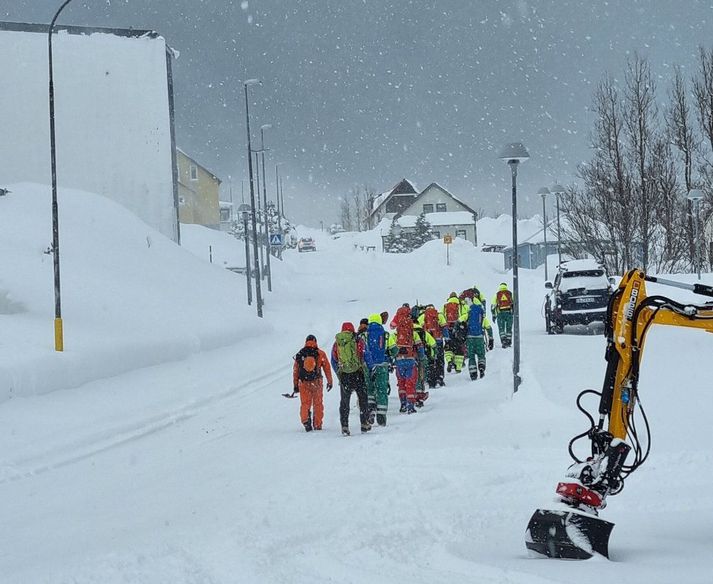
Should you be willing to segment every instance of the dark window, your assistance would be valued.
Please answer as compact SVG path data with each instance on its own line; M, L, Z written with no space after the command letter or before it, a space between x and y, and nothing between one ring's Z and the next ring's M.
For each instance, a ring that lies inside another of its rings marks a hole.
M445 212L447 211L447 207L446 203L437 203L436 206L436 211L439 212Z
M198 180L198 170L196 165L191 164L189 168L190 178L190 180L194 181Z
M433 231L434 238L439 239L440 239L441 236L440 231Z
M423 204L423 212L426 213L433 213L434 209L434 205L432 204Z
M467 239L467 235L466 230L456 230L456 237L461 237L459 238Z

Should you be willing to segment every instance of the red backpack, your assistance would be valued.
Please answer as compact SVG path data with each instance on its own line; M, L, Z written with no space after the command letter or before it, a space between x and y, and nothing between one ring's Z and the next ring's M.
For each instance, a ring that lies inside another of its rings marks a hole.
M512 295L511 291L507 290L499 290L496 294L496 305L499 310L511 310L513 304L512 299Z
M441 338L441 332L439 323L438 312L432 305L426 308L424 315L424 329L428 332L435 338Z
M401 348L413 346L413 322L411 316L410 307L402 307L398 309L394 318L394 322L396 323L396 345Z
M460 303L452 302L447 302L444 309L445 313L446 320L449 325L455 323L458 319L460 315Z

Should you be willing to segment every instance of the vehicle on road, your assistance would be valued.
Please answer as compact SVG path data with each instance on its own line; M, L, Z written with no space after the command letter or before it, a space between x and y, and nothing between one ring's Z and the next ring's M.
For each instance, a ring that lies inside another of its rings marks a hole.
M297 247L299 252L316 251L316 244L312 238L306 237L308 238L301 238L298 242Z
M559 334L563 332L566 325L588 325L595 322L605 323L607 307L612 290L611 280L607 276L603 267L595 261L586 259L563 262L560 266L554 282L546 282L545 286L549 291L545 297L544 308L547 334Z

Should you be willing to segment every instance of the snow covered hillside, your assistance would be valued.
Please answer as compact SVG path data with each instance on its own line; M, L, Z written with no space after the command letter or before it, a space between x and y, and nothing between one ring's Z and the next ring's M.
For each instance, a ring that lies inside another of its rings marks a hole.
M446 265L445 246L437 240L406 256L361 250L369 234L332 236L305 228L299 234L316 238L317 253L285 252L283 262L274 261L274 291L266 294L265 319L259 323L245 303L245 280L219 267L232 252L219 250L217 264L208 263L205 232L186 230L186 251L161 238L108 201L80 193L63 192L61 224L67 353L56 356L52 350L51 257L42 253L50 239L48 194L37 187L20 186L0 203L2 329L2 379L21 380L25 389L0 405L0 523L0 581L45 583L304 583L311 582L408 584L485 583L709 583L712 575L713 456L709 440L713 395L705 386L713 337L700 332L662 328L651 332L643 365L641 392L654 436L651 458L602 514L616 524L610 543L611 558L576 562L533 560L526 555L523 531L534 509L550 505L568 464L567 441L588 426L573 402L580 389L599 386L604 373L603 336L575 329L564 335L546 336L541 310L545 290L541 271L521 271L523 387L512 397L511 350L490 351L486 378L472 383L465 374L447 376L445 388L435 389L418 415L399 415L396 391L391 394L387 426L344 439L339 432L337 389L325 395L325 429L307 434L300 424L297 401L280 397L292 389L291 358L311 332L327 350L341 324L411 301L442 303L450 293L476 284L491 298L500 282L511 282L500 255L481 253L458 239L451 247L451 266ZM209 235L217 248L234 242ZM352 408L353 429L359 413Z
M86 382L222 346L269 331L245 304L246 292L244 279L218 266L200 260L148 226L118 204L100 195L61 189L59 199L60 253L65 353L54 353L53 319L54 313L53 260L49 250L52 239L50 188L42 185L9 185L10 194L0 199L0 312L0 347L0 400L73 387ZM207 245L204 258L208 259Z

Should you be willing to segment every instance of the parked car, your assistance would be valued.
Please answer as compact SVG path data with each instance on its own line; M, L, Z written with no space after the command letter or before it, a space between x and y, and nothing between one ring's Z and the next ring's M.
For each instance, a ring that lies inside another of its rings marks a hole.
M301 238L298 242L297 248L299 252L316 251L316 244L312 238Z
M605 322L608 303L612 290L612 279L608 278L603 267L593 260L572 260L561 264L554 282L546 282L545 286L550 290L545 297L545 311L546 329L549 334L559 334L563 332L565 325L587 325L594 322Z

